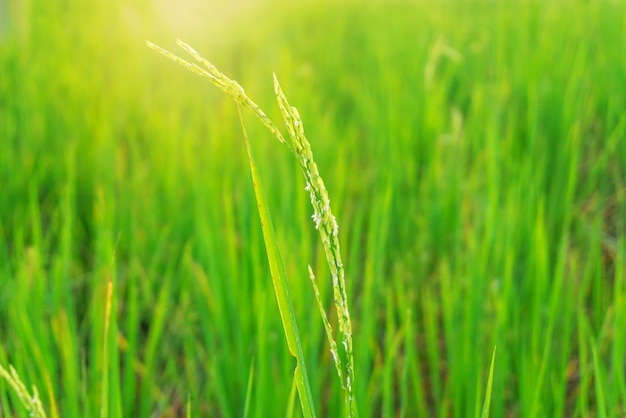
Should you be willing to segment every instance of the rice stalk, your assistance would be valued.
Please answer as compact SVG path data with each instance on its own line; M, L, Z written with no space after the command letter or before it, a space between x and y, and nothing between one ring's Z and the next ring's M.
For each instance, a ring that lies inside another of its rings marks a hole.
M4 378L17 395L22 404L30 414L31 417L40 418L45 418L47 417L40 399L37 388L34 385L32 389L32 394L30 393L14 368L10 365L8 371L0 365L0 377Z
M351 320L348 305L344 270L342 261L338 236L338 225L335 217L332 213L327 190L314 160L310 145L305 135L303 125L297 108L290 106L281 88L275 73L274 80L275 93L292 142L292 149L299 163L306 182L305 190L309 192L311 204L314 212L312 216L315 223L315 227L319 232L332 278L334 302L338 313L338 322L345 354L347 359L344 364L337 350L330 324L325 321L325 327L338 373L346 399L350 407L350 416L357 416L356 401L353 394L352 386L354 379L354 370L352 332ZM310 274L323 319L326 315L319 299L319 293L310 267ZM345 373L340 372L345 368Z
M222 73L211 63L200 55L190 46L179 39L176 43L193 57L197 62L203 65L205 69L196 64L191 63L148 41L147 46L198 75L209 80L237 103L251 110L279 141L293 152L298 161L306 183L305 191L309 192L313 213L312 218L320 235L332 278L334 302L338 313L338 325L345 358L339 352L333 333L332 327L324 310L312 270L309 265L309 272L336 368L344 395L344 400L348 407L348 416L353 417L358 416L356 401L353 391L354 377L354 368L352 330L345 280L345 274L342 261L338 236L338 224L332 212L327 190L314 160L310 144L305 135L303 126L298 110L289 104L274 73L273 77L275 93L291 142L286 141L280 131L255 102L250 99L239 84Z

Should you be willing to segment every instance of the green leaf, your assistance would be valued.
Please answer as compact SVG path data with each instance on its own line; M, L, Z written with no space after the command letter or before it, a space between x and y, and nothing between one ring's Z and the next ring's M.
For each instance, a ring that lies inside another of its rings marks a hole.
M494 367L495 363L496 348L494 345L494 350L492 355L492 359L490 369L489 376L487 384L486 395L482 413L481 418L488 418L489 414L490 404L492 392L493 378Z
M304 416L308 418L316 416L312 400L312 396L306 370L303 351L287 280L271 216L266 197L245 129L240 104L238 109L247 151L253 183L269 265L280 314L290 352L298 361L294 372L300 401Z

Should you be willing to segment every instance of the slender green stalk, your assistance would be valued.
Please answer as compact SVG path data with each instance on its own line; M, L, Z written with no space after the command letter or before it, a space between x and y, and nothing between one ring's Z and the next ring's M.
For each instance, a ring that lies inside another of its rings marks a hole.
M346 402L350 409L350 416L358 416L356 401L353 394L352 385L354 381L354 368L352 334L352 328L348 304L345 277L338 236L338 225L336 219L331 210L330 201L323 179L319 174L318 168L313 158L312 150L304 132L304 128L297 108L290 106L281 88L275 73L274 80L275 93L292 142L292 147L306 181L306 189L310 195L310 199L314 212L312 216L315 223L315 227L319 232L331 272L335 305L338 313L339 330L342 336L342 342L347 360L344 364L337 350L330 324L325 321L325 327L329 341L331 345L331 350L343 388ZM319 299L317 288L315 292L323 319L325 315ZM313 285L316 289L314 277L310 271ZM346 373L340 372L343 367Z
M495 364L496 351L496 347L494 347L489 374L486 391L484 404L481 416L481 418L489 418L489 413L491 401L493 384L493 376Z
M278 243L266 197L246 132L243 121L243 116L238 108L250 166L255 193L270 270L283 326L290 352L297 359L297 365L294 372L301 405L305 417L316 417L308 378L306 370L303 351L287 280Z
M109 415L109 372L110 374L109 365L110 354L109 349L111 338L110 334L112 294L113 290L113 282L109 279L107 283L107 287L104 324L103 347L103 362L101 402L101 411L100 416L103 418L107 418Z
M249 414L250 405L252 394L254 375L254 357L250 364L250 369L248 379L245 402L244 407L243 418L247 418Z

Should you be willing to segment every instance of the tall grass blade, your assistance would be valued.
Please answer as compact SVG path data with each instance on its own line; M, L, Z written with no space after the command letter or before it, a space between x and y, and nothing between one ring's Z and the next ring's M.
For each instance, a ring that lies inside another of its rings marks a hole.
M296 319L288 284L268 204L246 132L240 107L238 106L239 115L247 151L252 178L261 224L265 246L282 323L290 352L296 359L295 378L302 409L305 417L316 417L312 397L304 360L304 355L297 326Z
M105 418L109 417L109 353L110 337L109 332L110 326L111 310L112 300L113 284L112 279L109 279L107 285L107 290L105 310L105 317L103 341L103 366L102 381L101 404L101 417Z
M249 409L252 395L252 391L254 376L254 358L253 358L250 365L250 369L247 387L245 402L243 417L243 418L247 418L249 414Z
M597 344L590 337L590 343L593 360L593 368L595 380L595 389L597 401L597 416L601 418L605 418L609 416L607 412L606 388L602 385L605 380L602 370L603 366L599 356Z
M494 345L494 350L492 356L492 358L487 385L484 404L482 413L480 418L488 418L489 416L490 405L492 394L493 381L493 377L495 362L496 351L496 347Z
M286 410L285 414L285 418L292 418L296 415L294 414L295 410L295 402L297 391L295 376L294 376L291 387L290 391Z

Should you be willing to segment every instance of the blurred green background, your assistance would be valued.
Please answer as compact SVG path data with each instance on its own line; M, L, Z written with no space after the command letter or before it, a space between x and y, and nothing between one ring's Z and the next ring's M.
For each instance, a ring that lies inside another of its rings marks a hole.
M178 53L176 37L185 40L237 82L282 127L273 92L271 73L275 71L291 104L298 107L339 222L354 326L356 389L361 416L480 416L493 346L498 346L492 398L492 417L613 417L626 415L626 5L620 1L371 1L367 2L201 1L1 0L0 5L0 365L13 364L26 384L37 386L49 416L84 417L101 415L105 403L109 416L182 417L189 399L193 416L243 416L250 370L254 369L249 416L268 417L289 415L294 363L287 350L274 297L235 105L212 85L147 49L146 39ZM341 416L343 409L338 382L308 278L307 263L313 266L332 317L330 281L302 179L293 157L248 113L246 125L265 184L291 287L319 416ZM0 380L0 416L28 416L4 382ZM104 331L108 280L114 283L109 334Z

